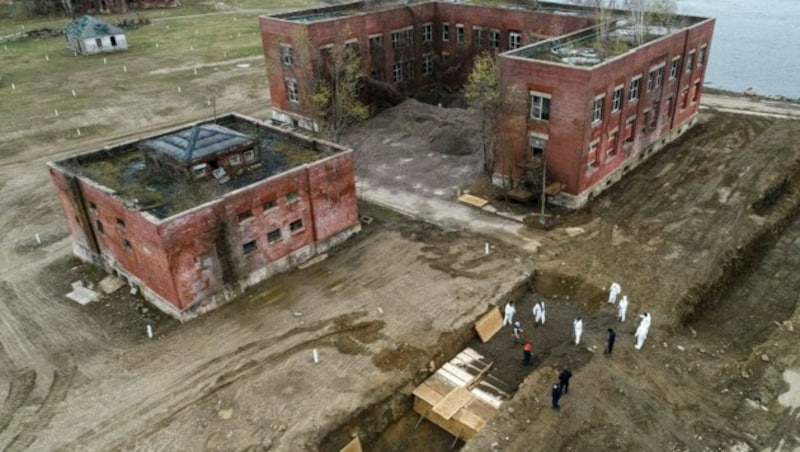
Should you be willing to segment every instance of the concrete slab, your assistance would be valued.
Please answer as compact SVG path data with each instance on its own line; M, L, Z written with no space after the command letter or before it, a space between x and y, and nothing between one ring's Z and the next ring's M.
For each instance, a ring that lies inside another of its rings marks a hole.
M120 278L112 275L109 275L102 280L98 285L101 291L105 294L109 294L115 292L126 285L126 282Z
M70 299L82 305L86 305L90 302L95 301L99 298L99 294L91 289L86 288L81 285L73 283L73 291L65 295Z

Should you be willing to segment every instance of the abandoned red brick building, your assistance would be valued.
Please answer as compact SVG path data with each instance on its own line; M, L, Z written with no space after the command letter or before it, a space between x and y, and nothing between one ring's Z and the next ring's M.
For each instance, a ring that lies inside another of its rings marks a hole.
M360 230L357 214L353 151L322 141L308 139L239 115L228 115L213 122L197 123L154 136L49 163L50 173L71 232L74 253L85 261L96 263L124 278L158 308L183 320L235 297L247 287L301 263L343 241Z
M526 105L510 107L500 116L495 146L493 182L498 185L524 190L525 183L535 182L545 161L550 181L558 182L563 189L549 201L577 208L695 123L714 27L714 19L674 15L659 23L635 23L625 11L611 11L608 20L599 24L592 9L540 2L536 10L526 10L429 1L421 4L367 8L362 2L260 17L274 121L315 129L308 103L314 80L320 76L335 44L359 50L367 85L389 86L406 93L435 82L458 83L470 71L472 56L485 49L497 54L501 85L508 98L525 99Z

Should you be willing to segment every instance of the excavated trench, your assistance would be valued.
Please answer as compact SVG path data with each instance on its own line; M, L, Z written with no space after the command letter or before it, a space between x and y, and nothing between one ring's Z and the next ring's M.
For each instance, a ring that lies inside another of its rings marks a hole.
M532 372L544 366L578 369L591 359L592 353L582 348L576 350L572 342L572 320L580 313L590 326L585 334L601 329L613 321L613 314L599 310L602 304L578 307L571 300L602 300L605 294L598 288L589 285L578 278L548 272L537 274L532 280L522 284L500 298L503 304L508 300L514 300L517 307L517 318L524 327L523 340L534 345L534 366L522 367L522 344L514 341L508 328L504 328L485 344L479 340L472 324L440 336L438 349L432 350L426 360L434 362L433 368L418 372L396 387L388 397L362 410L326 435L318 446L320 451L339 451L357 434L364 450L399 451L445 451L460 448L464 443L427 420L420 422L420 417L412 408L412 390L429 377L435 369L451 359L466 347L473 348L493 363L492 374L501 379L512 396L517 390L521 382ZM544 301L547 307L547 326L535 328L533 324L532 307L538 299Z

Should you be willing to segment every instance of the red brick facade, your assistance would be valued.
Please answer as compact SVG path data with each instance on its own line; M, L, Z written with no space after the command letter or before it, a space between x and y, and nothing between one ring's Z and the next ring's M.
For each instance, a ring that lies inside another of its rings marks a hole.
M357 212L352 151L321 142L308 142L309 146L326 149L328 156L229 192L202 204L164 218L157 218L149 213L129 206L130 202L73 168L81 156L50 164L50 172L70 229L75 253L84 260L95 262L120 275L142 290L144 296L166 312L180 318L188 318L203 310L228 300L246 288L278 272L295 266L339 243L360 229ZM258 127L279 131L260 123Z
M550 201L577 208L692 125L697 114L714 25L714 19L685 18L688 25L593 64L573 65L548 59L549 49L596 32L591 10L571 8L572 14L563 14L564 5L547 5L536 12L463 4L433 2L365 12L360 3L260 17L274 121L314 128L306 104L314 80L320 75L325 46L347 43L358 46L368 79L381 81L405 92L435 81L458 82L468 73L473 55L485 48L497 52L501 84L514 98L527 98L528 105L502 116L496 141L493 179L498 185L517 186L523 175L523 168L541 148L551 180L562 183L562 192ZM531 117L535 95L549 100L549 118L542 120ZM638 96L630 100L633 80L639 77ZM619 89L620 103L613 101Z

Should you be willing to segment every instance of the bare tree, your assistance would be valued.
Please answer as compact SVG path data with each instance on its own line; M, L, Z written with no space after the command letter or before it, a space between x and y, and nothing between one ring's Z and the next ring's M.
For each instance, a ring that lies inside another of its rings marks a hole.
M495 132L497 128L500 106L499 73L494 56L488 52L483 52L474 59L472 70L464 87L464 93L469 105L480 112L481 120L481 128L482 146L484 158L484 170L486 174L491 174L493 167L493 147Z
M628 10L633 26L635 44L639 45L645 42L649 33L649 30L652 25L658 25L666 27L668 32L676 25L675 21L677 9L677 4L675 0L625 0L624 7Z
M617 7L616 0L571 0L572 3L582 6L592 7L595 11L595 17L598 27L598 43L604 43L608 40L609 25L613 16L613 12Z

